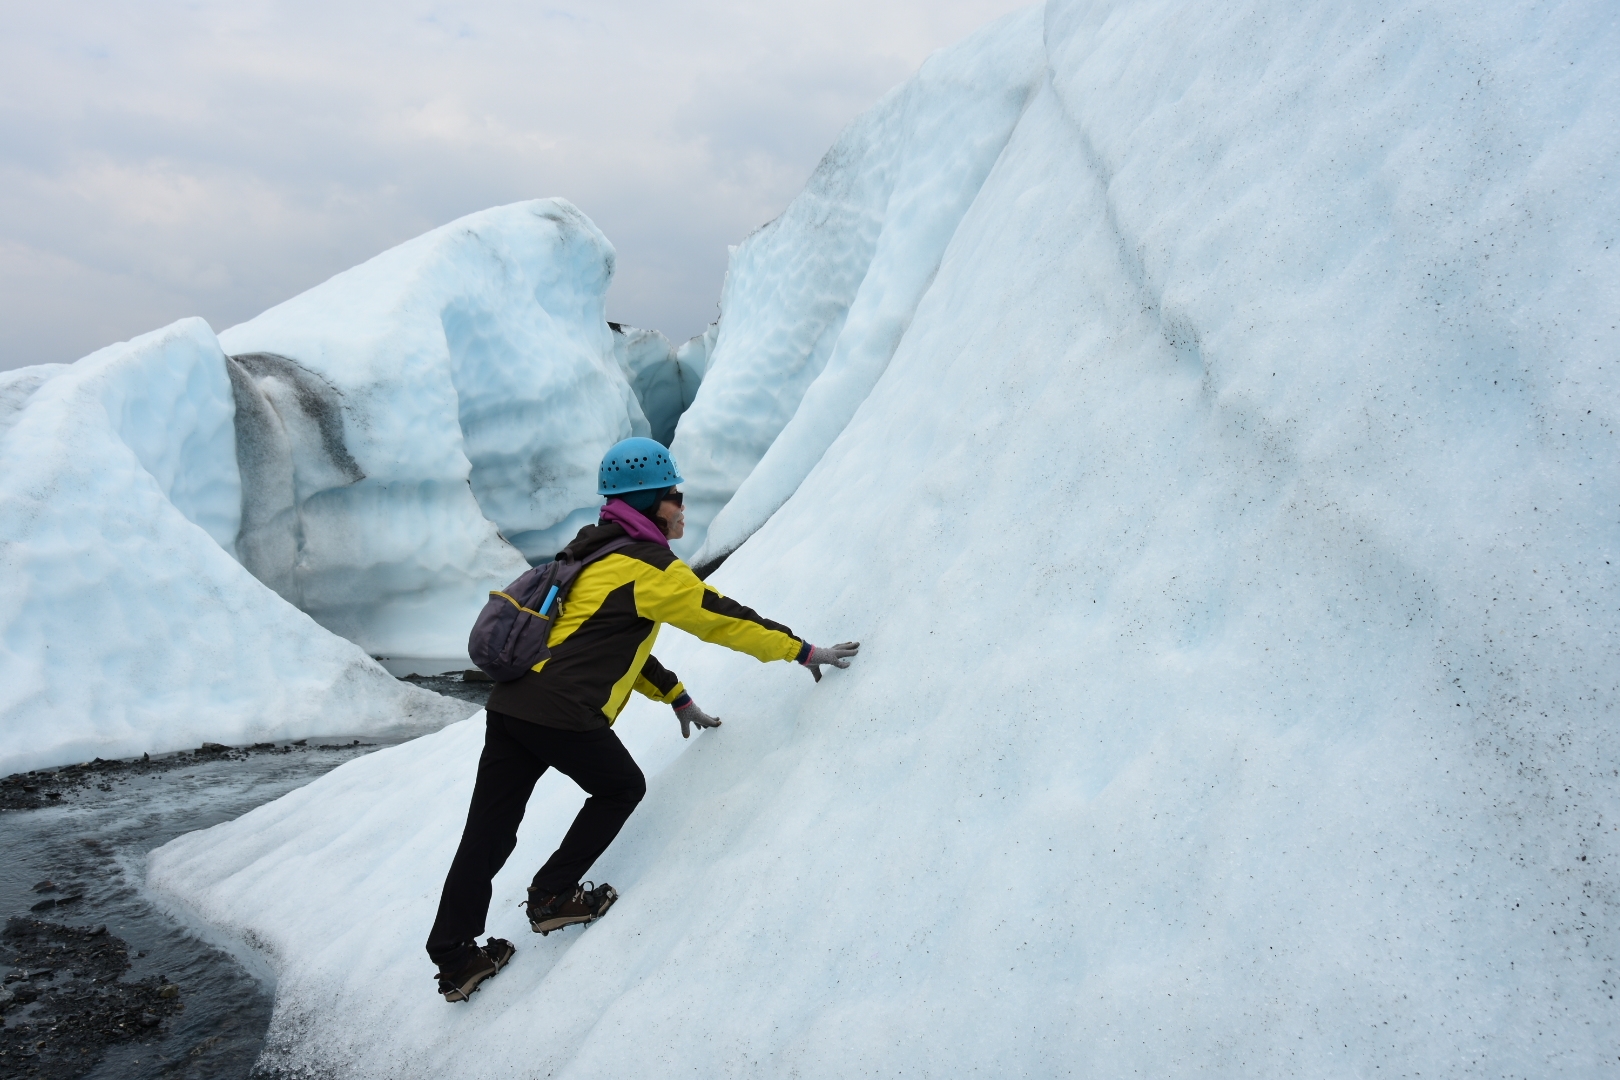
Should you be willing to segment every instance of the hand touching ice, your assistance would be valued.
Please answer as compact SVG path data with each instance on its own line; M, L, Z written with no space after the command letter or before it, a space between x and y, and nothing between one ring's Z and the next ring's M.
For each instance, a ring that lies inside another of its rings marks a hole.
M821 665L829 665L842 669L848 668L851 660L858 654L859 642L846 642L830 647L810 646L810 652L801 663L809 669L817 683L821 678Z
M721 720L706 713L693 702L688 700L688 704L675 710L676 716L680 723L683 738L690 738L690 725L695 725L700 728L714 728L721 725Z

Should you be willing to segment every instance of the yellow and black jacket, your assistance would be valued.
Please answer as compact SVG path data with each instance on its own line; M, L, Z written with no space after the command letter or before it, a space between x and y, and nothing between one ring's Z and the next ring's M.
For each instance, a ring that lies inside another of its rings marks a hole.
M611 725L633 689L659 702L678 703L685 687L650 654L661 624L668 622L704 640L747 653L764 662L799 658L805 645L788 627L764 618L701 582L687 565L662 544L643 541L615 552L585 567L574 582L549 637L550 656L517 680L497 685L489 700L487 709L550 727L584 731ZM562 554L578 559L626 533L619 524L607 523L584 527Z

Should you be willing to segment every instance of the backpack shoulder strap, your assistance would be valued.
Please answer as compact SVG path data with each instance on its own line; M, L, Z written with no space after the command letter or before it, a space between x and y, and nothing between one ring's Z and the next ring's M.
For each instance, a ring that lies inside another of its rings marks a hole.
M608 542L577 562L569 561L565 567L558 565L560 561L554 561L551 565L557 568L553 578L560 589L556 602L559 613L578 577L589 564L634 544L641 542L629 537L622 537Z
M580 561L581 567L636 544L645 542L626 536L607 542Z

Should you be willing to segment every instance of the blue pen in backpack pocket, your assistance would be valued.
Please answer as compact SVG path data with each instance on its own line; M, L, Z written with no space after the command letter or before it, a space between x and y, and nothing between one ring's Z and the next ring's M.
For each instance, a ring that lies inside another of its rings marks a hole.
M548 614L552 603L558 592L558 586L552 585L540 610L540 615L545 616Z

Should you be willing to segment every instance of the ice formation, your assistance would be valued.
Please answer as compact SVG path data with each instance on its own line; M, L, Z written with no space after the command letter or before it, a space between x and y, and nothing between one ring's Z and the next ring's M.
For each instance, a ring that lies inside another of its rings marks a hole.
M28 402L40 387L69 366L65 364L45 364L0 371L0 436L14 425Z
M1044 65L1038 29L995 35L936 53L918 73L844 131L789 209L734 248L723 291L708 390L695 398L671 449L686 477L687 537L675 547L699 567L735 548L790 496L882 374L936 272L950 238L1010 136ZM1036 27L1039 14L1025 13L1023 23Z
M718 321L709 326L704 333L691 338L675 350L675 360L681 365L683 376L683 412L692 405L703 376L707 371L718 336ZM690 384L690 398L686 398L688 381ZM690 380L686 379L687 374L691 376Z
M677 349L662 333L609 322L614 334L614 353L640 404L650 429L650 436L667 446L671 443L677 423L694 399L703 378L712 331L692 338Z
M615 253L595 225L565 200L536 200L476 213L399 246L220 336L191 319L72 364L27 368L0 375L5 496L0 523L8 569L0 598L2 770L277 735L424 729L464 715L462 707L396 684L365 653L444 668L465 664L465 634L486 594L553 553L596 513L595 468L604 447L649 428L635 392L658 399L671 428L702 371L665 346L665 366L676 374L673 402L647 364L648 386L632 388L602 311Z
M0 633L0 774L84 760L194 747L204 740L232 743L324 733L427 729L459 717L465 709L396 681L354 645L332 636L255 580L232 557L242 506L227 361L207 324L192 318L73 363L29 368L0 375Z
M838 253L879 247L890 226L820 193L863 188L884 157L830 157L805 197L828 208L795 244L785 223L737 253L712 366L674 449L717 500L767 459L832 363L857 300L924 284L891 349L859 360L749 515L758 528L710 580L815 641L860 638L861 660L821 682L670 634L657 651L726 727L682 745L667 710L639 704L620 723L651 777L649 797L593 873L624 896L602 923L539 940L514 905L580 800L565 782L543 779L496 894L489 931L518 941L517 959L463 1007L436 998L421 948L472 784L480 732L473 722L345 766L295 795L153 853L151 885L276 969L269 1064L353 1076L517 1075L916 1076L1464 1075L1599 1076L1616 1068L1620 751L1616 739L1617 288L1620 30L1604 4L1215 4L1055 1L990 26L901 92L924 118L943 70L984 63L986 98L1023 105L940 255L888 270ZM955 160L956 126L903 143L907 169ZM306 882L324 881L314 934Z
M616 357L602 302L615 265L613 248L589 220L564 199L513 204L467 216L390 250L219 336L232 361L244 437L243 470L249 495L240 550L245 566L324 625L374 654L397 658L465 657L465 636L488 589L502 587L533 562L550 558L597 510L596 467L603 449L624 436L648 433L647 421Z

